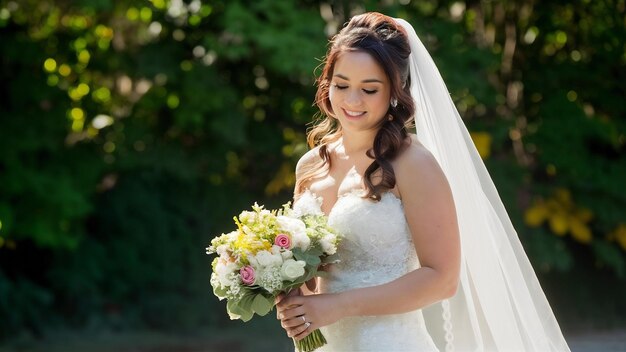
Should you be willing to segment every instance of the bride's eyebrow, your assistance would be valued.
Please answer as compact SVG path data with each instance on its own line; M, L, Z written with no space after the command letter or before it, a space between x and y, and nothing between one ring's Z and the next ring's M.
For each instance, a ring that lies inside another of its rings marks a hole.
M374 78L370 78L362 81L362 83L384 83L384 82L378 79ZM341 74L334 74L334 76L347 81L349 81L351 80L347 77Z

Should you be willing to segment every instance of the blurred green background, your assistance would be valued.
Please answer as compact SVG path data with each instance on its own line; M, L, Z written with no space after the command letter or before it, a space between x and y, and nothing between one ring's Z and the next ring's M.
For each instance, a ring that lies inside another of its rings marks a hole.
M626 6L624 0L520 1L423 1L133 0L0 0L0 345L20 351L123 350L289 350L290 342L271 316L246 324L228 321L224 305L210 293L210 258L204 252L211 238L233 228L232 216L257 201L272 209L291 199L295 163L306 150L305 133L313 115L314 80L328 40L352 14L375 10L410 21L432 54L494 180L565 334L626 326L626 48Z

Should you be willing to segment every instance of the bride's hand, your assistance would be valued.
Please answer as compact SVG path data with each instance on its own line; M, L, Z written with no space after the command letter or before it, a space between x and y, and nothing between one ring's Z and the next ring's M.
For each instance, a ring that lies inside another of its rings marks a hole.
M300 296L294 295L283 298L277 305L277 311L278 317L281 321L281 325L286 331L289 336L299 341L317 329L324 326L332 324L343 317L343 311L337 294L316 294L314 295Z
M278 309L278 305L281 301L287 297L298 296L302 295L302 290L301 288L297 288L292 290L287 294L282 293L277 296L275 300L275 304L277 308L277 319L280 319L279 315L280 311Z

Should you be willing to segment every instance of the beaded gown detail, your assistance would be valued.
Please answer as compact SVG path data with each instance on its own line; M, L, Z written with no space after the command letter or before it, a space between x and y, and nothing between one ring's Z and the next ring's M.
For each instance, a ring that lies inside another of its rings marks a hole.
M328 275L320 280L320 293L332 293L357 288L379 285L389 282L419 267L419 263L400 199L390 192L383 193L380 201L376 202L362 197L360 192L352 192L340 196L328 215L329 225L343 236L337 251L339 262L329 266ZM335 323L320 329L329 343L316 351L415 351L426 352L438 350L427 330L421 309L403 314L344 318ZM294 204L294 210L305 213L314 212L320 213L323 199L307 189Z

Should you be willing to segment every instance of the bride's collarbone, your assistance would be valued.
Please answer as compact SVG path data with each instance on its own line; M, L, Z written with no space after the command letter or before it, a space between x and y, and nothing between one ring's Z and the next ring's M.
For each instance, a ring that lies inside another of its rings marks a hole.
M332 167L323 175L312 181L307 188L314 194L320 197L324 200L325 206L334 204L345 195L360 194L364 196L367 192L364 180L365 170L371 165L372 159L365 157L347 159L335 158L332 161ZM382 179L382 171L379 169L372 174L370 178L373 184L378 184Z
M308 189L314 194L324 199L326 204L333 204L343 196L357 194L364 196L367 192L364 180L363 173L356 170L356 168L352 168L342 173L334 172L330 172L326 175L312 182ZM380 181L380 177L375 173L372 178L373 183L376 184L376 181Z
M337 178L330 175L313 183L309 188L311 192L330 202L332 202L346 194L364 190L364 185L362 177L354 175L346 175L342 178Z

